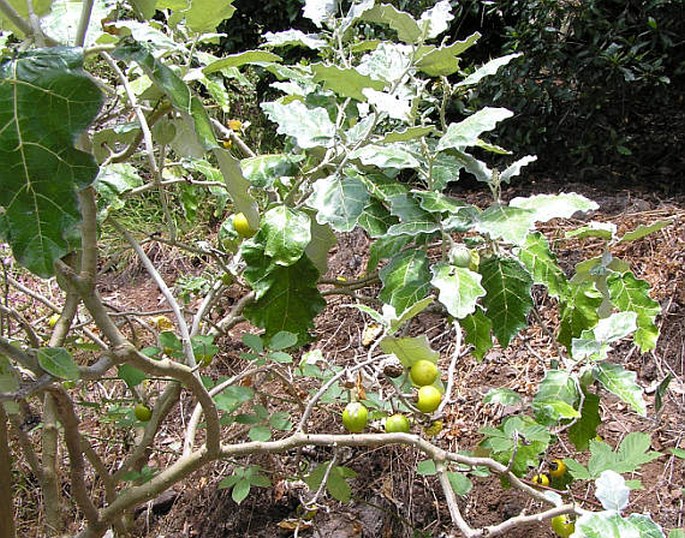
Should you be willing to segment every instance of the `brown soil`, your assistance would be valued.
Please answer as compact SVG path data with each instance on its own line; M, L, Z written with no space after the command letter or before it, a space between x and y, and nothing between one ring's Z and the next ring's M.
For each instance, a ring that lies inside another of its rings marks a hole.
M642 355L628 346L616 348L612 356L638 373L640 383L648 388L649 417L641 419L616 400L603 397L601 437L615 447L629 431L644 431L652 436L653 449L663 452L662 457L640 469L643 489L632 493L628 512L648 512L666 530L683 526L683 487L685 483L685 462L670 455L669 448L685 446L685 233L685 198L662 199L658 195L633 191L604 193L596 187L544 182L506 190L504 198L534 193L578 191L598 202L602 208L591 218L616 222L622 231L670 217L674 224L640 241L626 245L613 254L629 260L639 278L647 279L654 287L653 295L663 307L660 325L662 335L655 351ZM328 498L312 519L302 518L300 498L303 492L291 483L274 480L275 488L256 490L238 507L227 490L217 490L217 483L229 467L225 463L203 471L179 488L179 498L170 513L160 518L150 513L139 519L148 536L217 538L239 536L255 538L293 535L319 537L437 537L450 530L450 519L435 478L419 476L414 472L421 456L410 448L343 451L339 459L360 474L353 484L353 501L345 506ZM479 428L498 424L503 417L520 410L483 405L482 396L492 387L509 387L528 397L556 352L555 344L536 323L520 335L507 350L493 349L481 363L466 355L458 365L453 403L445 418L444 428L434 441L451 450L472 450L480 439ZM343 366L366 352L361 342L366 319L354 309L342 307L348 300L335 297L317 321L317 345L329 360ZM461 503L464 515L473 527L497 523L525 511L530 513L540 508L518 493L503 488L493 478L474 479L474 489ZM367 242L363 235L355 234L341 238L331 261L330 276L357 277L363 272ZM560 257L571 265L596 253L599 244L563 240L563 232L580 221L555 221L542 230L558 245ZM423 314L411 327L411 333L425 333L441 354L445 369L455 341L450 328L438 315ZM669 373L674 376L661 413L654 414L654 386ZM546 523L507 534L510 538L553 537ZM562 435L550 456L583 458ZM229 371L238 366L235 340L216 368ZM320 432L341 430L333 415L323 413L315 418ZM291 454L281 461L251 461L285 471L296 456ZM330 450L316 449L307 455L314 460L325 461L331 457ZM483 194L454 191L471 202L487 201ZM130 301L139 292L147 302L150 294L141 287L125 292ZM541 316L553 327L555 322L541 297ZM579 499L595 500L590 489L574 491Z

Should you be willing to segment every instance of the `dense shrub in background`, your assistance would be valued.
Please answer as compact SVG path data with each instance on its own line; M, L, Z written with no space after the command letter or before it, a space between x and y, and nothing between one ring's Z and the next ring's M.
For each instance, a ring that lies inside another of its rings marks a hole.
M493 55L520 51L525 55L489 82L476 98L479 102L494 103L511 108L518 113L518 119L507 127L506 142L547 157L540 165L563 162L579 165L591 170L618 160L629 163L633 161L661 167L660 172L669 176L674 165L683 165L682 161L676 162L682 142L674 133L682 123L682 94L685 66L685 3L681 0L604 0L598 1L529 0L525 1L470 2L471 15L479 9L482 18L490 20L490 27L497 31L499 19L503 34L502 49L490 51ZM489 46L499 46L498 40L490 36Z
M505 146L540 155L537 170L580 167L583 178L606 177L605 165L619 165L621 181L632 175L637 179L658 179L668 188L677 188L679 173L685 166L682 156L685 143L685 116L682 97L685 83L685 1L681 0L522 0L470 0L452 3L455 18L450 37L454 39L477 30L484 35L470 60L474 65L483 63L490 58L516 52L524 54L470 96L472 109L487 105L505 106L518 114L502 131L500 141ZM268 0L248 9L238 9L239 15L229 22L225 46L228 51L259 44L264 27L276 30L294 26L308 32L312 24L299 15L300 0L281 2ZM435 0L394 0L389 2L398 8L416 15L435 4ZM451 111L462 113L462 103L455 103ZM468 61L465 57L463 67L467 69Z

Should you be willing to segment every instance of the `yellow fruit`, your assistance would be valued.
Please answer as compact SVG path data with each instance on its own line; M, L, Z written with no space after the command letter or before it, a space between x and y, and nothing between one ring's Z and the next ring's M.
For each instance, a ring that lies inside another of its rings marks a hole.
M551 523L552 528L557 535L561 538L568 538L574 533L575 529L574 522L570 519L568 515L560 515L552 518Z
M48 324L50 328L54 328L60 318L60 315L55 313L56 314L51 315L48 320Z
M251 226L246 216L242 212L234 215L233 220L233 224L234 228L238 234L242 237L247 238L251 237L257 232Z
M399 432L408 433L410 430L410 424L408 419L404 414L397 413L387 418L385 424L385 431L388 433Z
M368 410L364 405L358 402L349 402L342 413L342 419L344 427L349 431L353 433L360 433L366 427L368 419Z
M243 123L239 120L233 119L228 121L228 128L234 131L241 131L243 127Z
M563 476L566 472L567 468L566 464L560 459L553 459L549 464L550 472L549 470L549 475L554 478L559 478Z
M229 149L231 148L233 144L232 140L228 139L226 139L222 141L222 145L225 149Z
M425 413L430 413L434 411L439 407L442 397L441 393L434 385L427 385L421 387L418 392L418 398L415 406L421 411Z
M550 485L549 477L545 474L537 474L532 477L532 482L546 487Z
M142 422L146 422L150 420L152 416L152 410L146 405L142 403L137 403L134 409L135 418Z
M436 364L428 360L419 360L412 365L410 371L410 378L415 385L420 386L430 385L438 378L438 369Z

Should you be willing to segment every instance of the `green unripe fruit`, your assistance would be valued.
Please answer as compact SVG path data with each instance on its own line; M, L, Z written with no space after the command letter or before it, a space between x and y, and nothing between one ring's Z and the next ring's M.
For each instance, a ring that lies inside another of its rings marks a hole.
M434 385L427 385L421 387L418 392L418 396L416 406L419 410L425 413L430 413L434 411L439 407L442 397L441 393Z
M394 433L398 432L407 433L410 431L410 423L408 418L404 414L397 413L387 418L385 424L385 431L388 433Z
M552 518L551 523L552 528L557 535L561 538L569 538L573 534L575 530L575 526L573 522L567 515L560 515Z
M411 380L415 385L420 386L431 385L437 379L439 372L436 364L428 360L421 359L413 364L410 370L410 376Z
M360 433L366 427L368 419L368 410L364 405L358 402L349 402L342 413L342 420L345 428L352 433Z
M152 415L152 410L146 405L142 403L137 403L134 409L135 418L142 422L147 422L151 419Z
M471 251L465 245L461 244L456 244L449 250L448 256L450 263L458 267L467 268L470 266L472 260Z
M235 230L241 237L245 238L249 238L253 236L257 231L251 227L249 222L246 216L242 212L234 215L233 220L233 226Z

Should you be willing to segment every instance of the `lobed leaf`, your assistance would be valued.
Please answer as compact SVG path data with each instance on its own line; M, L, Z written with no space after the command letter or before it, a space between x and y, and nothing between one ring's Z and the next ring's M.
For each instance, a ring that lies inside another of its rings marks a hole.
M532 278L516 259L493 257L482 262L480 266L480 272L483 276L482 285L487 292L483 300L487 317L492 321L493 331L502 347L506 347L510 341L526 324L528 313L533 306L531 294Z

